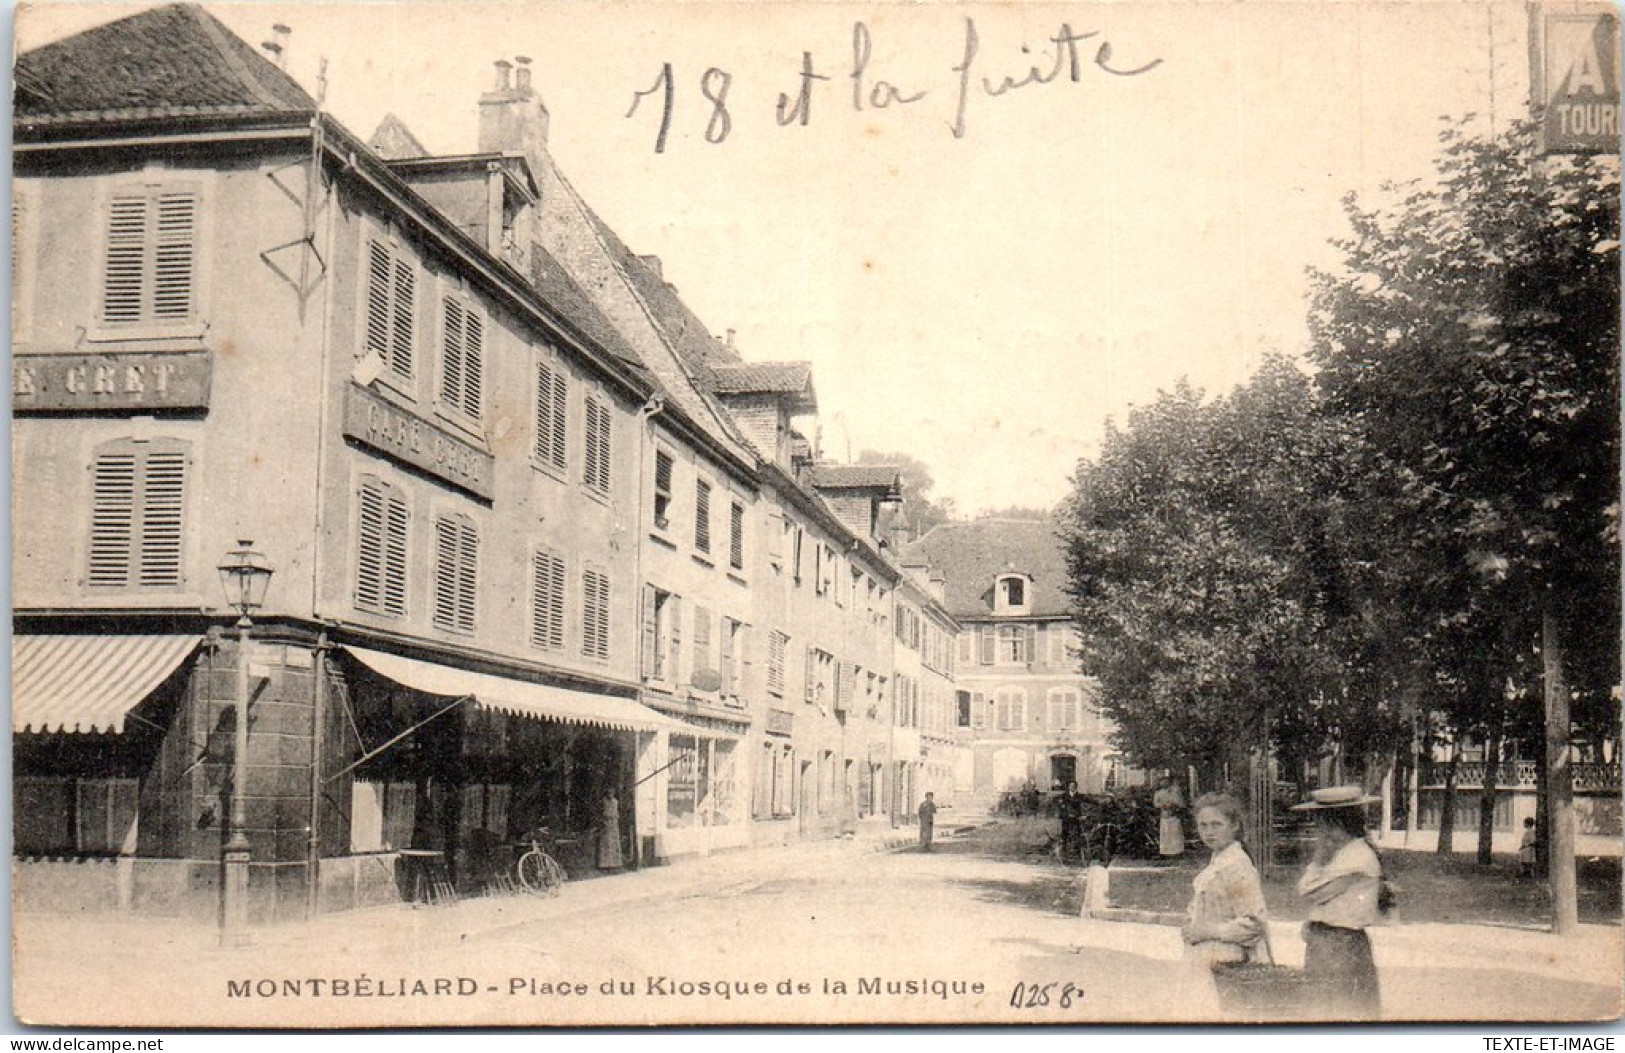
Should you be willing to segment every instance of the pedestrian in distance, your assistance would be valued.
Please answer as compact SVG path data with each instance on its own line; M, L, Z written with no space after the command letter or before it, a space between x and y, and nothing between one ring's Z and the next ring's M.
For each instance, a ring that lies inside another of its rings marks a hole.
M1263 953L1260 948L1265 939L1266 908L1260 876L1242 841L1244 819L1240 802L1227 794L1211 793L1198 798L1194 808L1197 833L1211 854L1209 861L1194 879L1187 923L1181 930L1192 980L1185 1002L1195 1018L1217 1012L1219 1005L1213 978L1214 966L1254 960Z
M1296 888L1308 906L1308 920L1304 923L1305 969L1330 1020L1376 1020L1380 1010L1378 977L1367 929L1379 922L1389 899L1382 862L1367 833L1366 807L1381 800L1367 795L1357 786L1341 786L1313 791L1309 800L1293 806L1294 811L1312 812L1317 827L1314 853Z
M1164 860L1172 860L1182 855L1185 849L1184 833L1180 812L1184 804L1183 796L1173 776L1166 776L1153 795L1153 805L1159 810L1158 841L1159 856Z
M597 864L600 870L619 870L624 864L620 828L620 810L617 796L612 789L607 791L602 802L602 820L600 828L597 849Z
M934 800L934 792L927 792L918 809L918 833L920 850L926 852L931 851L934 835L934 818L938 808Z
M1526 817L1523 824L1524 828L1519 850L1520 876L1524 878L1531 878L1535 876L1538 851L1538 841L1536 833L1536 820L1532 817Z
M1060 819L1061 839L1061 859L1064 864L1074 864L1081 860L1081 852L1084 798L1078 792L1077 782L1069 782L1057 801L1057 811Z

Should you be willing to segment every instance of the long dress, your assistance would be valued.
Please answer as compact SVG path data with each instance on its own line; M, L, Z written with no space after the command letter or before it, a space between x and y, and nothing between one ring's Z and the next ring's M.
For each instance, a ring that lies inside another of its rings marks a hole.
M1239 843L1232 843L1213 855L1209 863L1193 880L1193 894L1188 910L1190 924L1207 927L1249 919L1265 924L1265 902L1260 877L1250 857ZM1217 1019L1223 1014L1211 972L1216 964L1249 960L1255 953L1257 943L1209 940L1185 946L1185 955L1189 974L1182 1005L1192 1020Z
M1367 928L1380 922L1381 862L1374 849L1364 837L1345 842L1326 864L1310 863L1298 883L1298 892L1311 906L1303 931L1305 943L1305 973L1315 980L1322 1008L1332 1020L1372 1020L1380 1015L1380 992L1377 972Z
M1164 857L1174 857L1182 854L1185 848L1184 833L1178 810L1183 804L1183 798L1177 787L1170 786L1157 790L1153 796L1153 803L1161 812L1158 829L1159 837L1159 854Z
M602 820L597 847L597 866L601 869L611 870L621 868L624 864L621 842L619 807L617 798L612 794L604 799Z

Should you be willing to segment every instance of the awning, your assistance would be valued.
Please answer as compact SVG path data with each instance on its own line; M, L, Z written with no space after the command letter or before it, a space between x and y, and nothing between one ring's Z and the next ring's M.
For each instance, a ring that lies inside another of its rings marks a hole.
M643 731L689 731L689 726L663 715L634 700L560 688L489 675L352 646L345 648L351 655L380 676L426 694L450 698L472 697L478 706L503 713L620 730Z
M126 714L146 698L188 658L203 639L200 635L18 635L13 638L12 687L13 733L81 732L90 733L123 732Z

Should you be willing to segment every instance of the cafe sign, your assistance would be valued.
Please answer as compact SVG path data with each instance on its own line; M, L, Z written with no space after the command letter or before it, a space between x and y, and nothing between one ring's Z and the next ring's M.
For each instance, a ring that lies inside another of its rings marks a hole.
M493 499L493 456L441 427L389 403L366 389L351 384L347 390L344 412L344 435L362 444L462 489L487 499Z
M1544 11L1537 27L1540 45L1534 49L1536 82L1545 102L1542 127L1545 153L1596 154L1617 155L1620 148L1620 70L1617 16L1611 10Z
M209 351L195 352L91 353L18 355L13 359L13 408L16 413L45 412L90 412L203 410L208 408L212 367Z

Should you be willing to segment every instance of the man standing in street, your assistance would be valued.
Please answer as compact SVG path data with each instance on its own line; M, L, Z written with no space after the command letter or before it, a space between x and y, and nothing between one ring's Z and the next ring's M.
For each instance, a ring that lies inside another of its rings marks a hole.
M918 809L918 826L919 842L921 851L930 852L934 835L934 818L937 810L937 806L934 801L934 793L928 791Z
M1064 864L1080 862L1084 798L1079 794L1076 782L1069 782L1065 790L1057 800L1057 808L1061 830L1061 859Z

